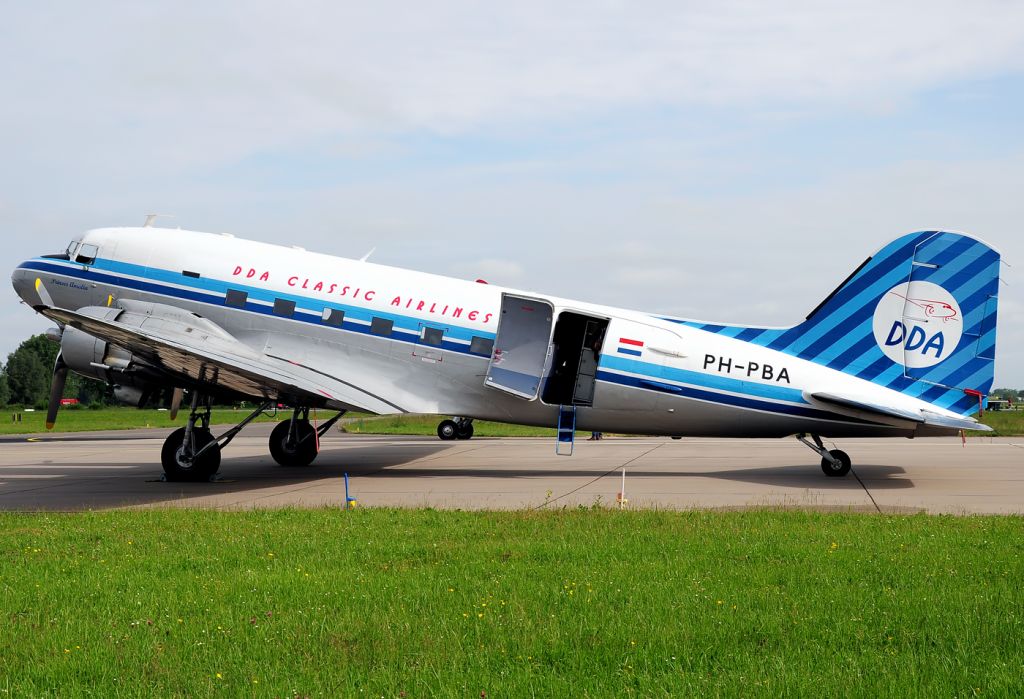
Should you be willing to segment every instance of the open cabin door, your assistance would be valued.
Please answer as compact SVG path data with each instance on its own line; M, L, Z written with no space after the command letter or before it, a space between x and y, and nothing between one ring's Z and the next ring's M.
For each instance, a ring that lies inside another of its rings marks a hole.
M559 313L553 336L551 370L543 389L542 402L553 405L570 406L593 406L597 369L606 331L609 323L609 319L567 310Z
M549 352L553 314L553 306L544 300L503 293L500 317L492 356L485 380L485 385L531 401L538 397Z

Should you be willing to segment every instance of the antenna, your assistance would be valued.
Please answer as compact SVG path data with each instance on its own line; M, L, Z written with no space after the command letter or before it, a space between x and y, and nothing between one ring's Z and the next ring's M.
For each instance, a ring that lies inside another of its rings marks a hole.
M165 217L172 218L175 216L168 214L150 213L146 215L145 221L143 227L153 227L155 220L159 217Z
M364 255L364 256L358 261L363 262L367 261L370 256L375 252L376 248L377 247L374 247Z

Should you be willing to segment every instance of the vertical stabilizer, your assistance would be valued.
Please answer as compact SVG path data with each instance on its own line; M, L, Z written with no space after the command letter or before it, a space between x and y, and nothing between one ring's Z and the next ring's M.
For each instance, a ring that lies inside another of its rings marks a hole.
M982 241L961 233L929 230L897 238L867 260L801 323L785 330L699 324L694 326L746 340L836 369L966 415L978 409L979 396L988 394L993 383L1000 260L999 253Z

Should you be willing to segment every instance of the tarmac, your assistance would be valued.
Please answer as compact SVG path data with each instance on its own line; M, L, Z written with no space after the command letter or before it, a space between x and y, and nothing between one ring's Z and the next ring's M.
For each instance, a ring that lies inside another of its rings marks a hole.
M333 431L323 438L317 462L307 467L280 467L268 455L267 440L272 425L256 424L243 431L224 452L218 481L210 483L163 483L159 450L169 429L0 437L0 511L70 511L141 507L188 507L230 509L293 507L344 507L346 499L344 474L350 474L350 494L360 507L424 507L470 509L522 509L591 506L617 507L625 470L625 508L693 509L792 508L892 513L918 512L959 514L1024 512L1024 438L970 438L964 446L959 438L839 440L834 446L849 452L855 467L845 478L828 478L821 472L818 456L794 439L756 440L621 438L576 442L574 456L556 456L554 439L489 439L443 442L435 438L351 435Z

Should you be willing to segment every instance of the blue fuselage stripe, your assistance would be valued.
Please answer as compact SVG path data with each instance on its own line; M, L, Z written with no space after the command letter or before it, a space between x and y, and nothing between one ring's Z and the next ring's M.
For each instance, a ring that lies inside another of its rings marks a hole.
M244 308L233 309L275 317L272 303L275 298L295 299L297 306L290 320L333 329L371 335L369 321L371 317L386 317L397 321L391 335L381 338L421 345L418 327L423 323L417 318L381 313L356 306L326 303L300 296L283 294L239 284L204 278L187 277L180 274L108 261L90 267L74 265L56 264L46 260L37 259L23 263L20 267L122 288L137 290L175 299L194 301L226 308L224 294L228 288L246 291L249 295ZM602 381L746 408L808 418L862 422L809 407L798 389L763 384L679 369L610 354L601 355L598 377ZM328 326L320 316L324 307L346 311L342 327ZM466 344L446 341L439 347L431 347L487 359L487 357L471 352ZM493 339L494 333L458 328L467 339L472 335ZM619 347L618 352L632 356L642 356L642 351ZM633 376L612 373L606 369L630 372ZM444 323L429 323L445 327L447 331L456 329ZM143 277L147 280L128 278L125 274ZM668 381L689 384L682 387Z

